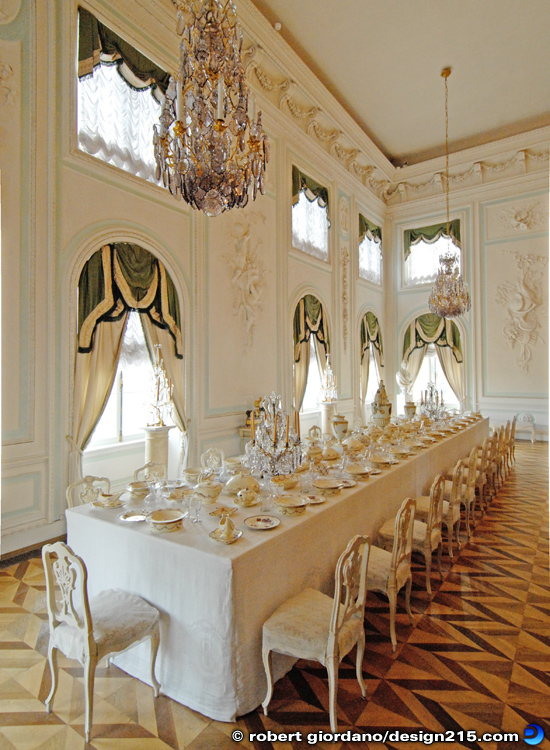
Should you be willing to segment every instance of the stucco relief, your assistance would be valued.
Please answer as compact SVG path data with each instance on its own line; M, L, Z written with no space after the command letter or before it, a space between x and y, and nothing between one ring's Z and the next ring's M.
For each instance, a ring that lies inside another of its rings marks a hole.
M341 248L342 283L342 295L341 299L342 305L343 335L343 340L344 352L347 352L348 327L349 315L349 302L348 283L349 257L349 250L347 246L343 245Z
M233 253L224 255L231 275L230 281L233 295L233 313L243 321L245 332L245 347L253 344L256 324L258 315L262 308L262 295L266 285L266 270L258 252L262 244L262 238L254 232L255 227L265 224L266 218L262 213L257 212L235 222L231 231L231 236L235 249Z
M15 83L14 76L14 71L12 66L5 62L0 60L0 104L5 105L15 105L15 91L14 87Z
M0 0L0 25L5 25L12 22L18 14L21 6L21 0Z
M339 203L339 221L340 229L343 235L347 236L349 232L349 203L345 197L341 197Z
M531 205L518 205L503 209L499 217L499 222L504 229L510 229L525 232L530 231L546 223L548 219L548 215L541 203L536 203Z
M525 255L511 251L502 251L506 254L511 255L515 258L519 274L515 282L506 282L497 286L496 302L506 308L506 316L503 328L504 339L508 347L519 352L519 356L515 361L515 365L524 371L528 372L534 349L537 345L544 343L542 337L539 332L546 309L543 298L543 285L546 284L544 270L548 262L546 257L529 254Z

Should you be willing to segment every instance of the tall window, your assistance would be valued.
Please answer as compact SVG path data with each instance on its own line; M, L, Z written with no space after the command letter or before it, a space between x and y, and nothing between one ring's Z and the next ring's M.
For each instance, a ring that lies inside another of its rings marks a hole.
M359 214L359 273L360 277L379 285L382 283L382 236L380 228L375 225Z
M317 182L302 173L294 166L292 175L293 179L292 237L293 247L313 256L325 261L329 261L329 229L330 223L328 215L328 190Z
M169 75L100 22L87 10L79 8L78 113L78 136L79 148L92 156L149 181L156 182L153 140L153 126L158 122L160 114L160 103L169 81Z
M377 316L372 311L368 311L362 316L360 327L360 399L364 409L365 419L370 415L366 408L373 400L381 378L381 371L384 365L382 334Z
M294 408L300 411L311 411L317 409L321 385L321 377L326 367L326 359L329 348L328 332L323 308L321 303L314 295L305 295L299 302L296 308L293 323L294 357Z
M441 257L449 248L458 255L461 263L461 249L460 220L455 220L450 223L448 235L446 224L440 224L422 228L406 230L404 234L404 274L403 282L405 286L412 286L433 283L436 277Z
M426 390L429 383L433 383L436 387L438 391L443 392L444 403L451 409L459 409L460 405L458 399L450 386L439 361L434 343L427 346L423 361L417 378L413 386L413 402L420 403L421 393Z

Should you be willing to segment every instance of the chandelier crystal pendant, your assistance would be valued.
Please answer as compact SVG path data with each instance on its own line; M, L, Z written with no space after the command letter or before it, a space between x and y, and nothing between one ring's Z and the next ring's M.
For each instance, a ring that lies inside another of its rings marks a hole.
M445 83L446 166L445 175L446 197L446 217L447 221L446 234L448 241L448 250L439 258L440 265L435 283L428 301L430 311L441 317L450 319L462 315L470 310L471 302L467 284L463 280L460 274L459 259L457 254L453 251L450 230L449 190L449 151L448 128L448 89L447 80L451 72L451 68L445 68L441 73Z
M209 216L216 216L229 209L246 206L250 197L254 200L258 191L263 194L265 171L269 156L269 146L261 121L261 111L254 113L254 101L250 98L242 61L242 32L237 23L236 9L232 0L172 0L177 8L177 33L181 37L180 48L181 57L178 71L170 80L158 125L154 129L154 145L157 177L171 193Z

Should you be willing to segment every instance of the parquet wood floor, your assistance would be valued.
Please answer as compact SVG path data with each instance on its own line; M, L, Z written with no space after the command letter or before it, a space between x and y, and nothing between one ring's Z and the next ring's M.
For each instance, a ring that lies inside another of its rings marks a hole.
M443 582L432 572L432 599L425 592L423 565L415 563L412 603L415 625L410 627L400 596L397 621L398 647L394 655L390 644L388 601L369 593L366 612L367 647L363 667L368 690L367 702L362 699L355 677L354 652L340 666L338 699L339 731L383 732L387 729L435 731L518 732L519 742L465 742L437 743L436 747L499 750L524 747L523 728L534 721L544 729L546 738L536 747L550 749L550 594L548 546L548 445L521 443L516 447L516 465L476 527L471 539L455 557L452 568L445 553ZM183 750L227 750L239 747L275 750L309 747L305 739L308 732L329 731L326 670L310 662L299 662L287 676L277 683L268 719L258 710L230 725L210 720L164 697L154 700L151 689L114 667L97 671L92 739L88 746L83 738L84 704L81 667L75 662L60 658L60 685L52 713L47 715L43 702L51 684L45 656L48 636L44 578L39 555L0 567L0 750ZM375 743L319 742L314 746L334 750L375 747L402 748L426 747L420 743ZM249 732L303 732L303 742L248 742ZM236 727L244 731L245 739L237 745L230 737Z

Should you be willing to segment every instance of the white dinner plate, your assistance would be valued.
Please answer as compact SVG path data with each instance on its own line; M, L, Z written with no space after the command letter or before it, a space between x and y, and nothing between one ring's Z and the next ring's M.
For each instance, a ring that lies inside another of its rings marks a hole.
M119 520L126 522L141 522L146 520L147 511L141 510L129 510L119 515Z
M249 517L244 520L245 525L249 528L255 530L269 530L277 527L280 523L280 519L274 516L262 514L263 515L258 515Z

